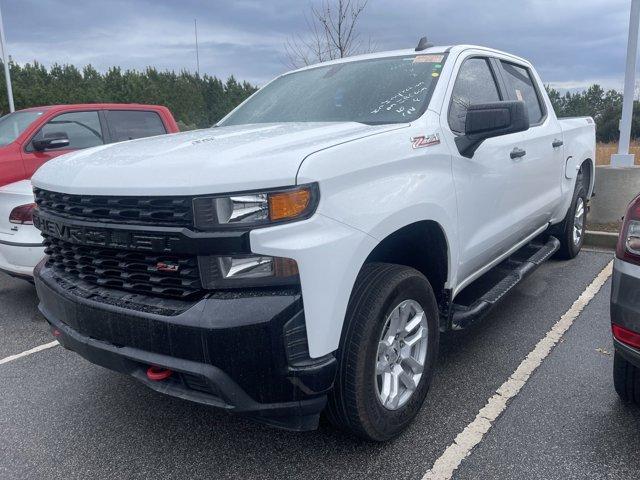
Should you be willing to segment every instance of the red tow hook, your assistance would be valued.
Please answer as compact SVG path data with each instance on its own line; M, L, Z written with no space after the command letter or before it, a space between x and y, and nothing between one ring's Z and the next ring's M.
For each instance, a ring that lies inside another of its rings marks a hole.
M146 373L149 380L154 381L163 381L167 379L171 376L173 372L171 370L158 367L152 366L148 368Z

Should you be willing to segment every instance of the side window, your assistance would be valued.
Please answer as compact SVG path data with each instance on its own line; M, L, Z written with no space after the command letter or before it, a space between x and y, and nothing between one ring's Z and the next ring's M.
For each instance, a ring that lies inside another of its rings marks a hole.
M501 100L498 88L491 70L487 59L483 58L471 58L464 61L459 71L454 85L449 112L448 119L451 130L457 133L463 133L465 129L465 122L468 107L473 104L496 102Z
M525 102L528 111L530 123L535 124L540 122L544 115L541 105L539 96L535 86L534 81L528 69L505 61L501 61L502 66L506 74L505 79L507 87L514 98Z
M56 116L45 124L34 137L34 139L41 139L50 134L63 132L69 137L69 149L82 149L102 145L104 142L100 123L97 111L83 111L66 113Z
M163 134L167 133L160 117L156 112L148 111L137 111L111 110L107 112L107 117L111 134L112 141L117 142Z

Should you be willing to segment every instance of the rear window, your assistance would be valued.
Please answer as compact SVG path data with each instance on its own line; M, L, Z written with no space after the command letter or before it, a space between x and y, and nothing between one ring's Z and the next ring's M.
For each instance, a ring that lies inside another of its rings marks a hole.
M107 117L112 141L117 142L158 135L167 133L163 123L160 117L156 112L148 111L137 111L111 110L107 112Z
M544 115L539 96L533 79L528 69L508 62L501 61L505 74L505 81L512 97L517 100L524 101L528 109L529 119L531 124L535 124L540 122Z

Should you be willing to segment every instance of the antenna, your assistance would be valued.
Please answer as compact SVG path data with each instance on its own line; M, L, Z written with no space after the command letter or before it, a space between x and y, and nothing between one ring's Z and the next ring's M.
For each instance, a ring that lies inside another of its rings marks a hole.
M196 51L197 71L197 76L200 77L199 53L198 38L197 23L197 19L194 19L194 23L195 41Z
M435 46L433 44L428 42L426 36L425 36L420 39L418 44L416 48L415 49L416 52L424 50L430 47Z

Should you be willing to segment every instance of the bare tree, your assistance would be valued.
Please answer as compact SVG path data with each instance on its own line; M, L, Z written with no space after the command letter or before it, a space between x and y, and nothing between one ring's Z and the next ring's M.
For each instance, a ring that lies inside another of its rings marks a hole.
M316 63L348 56L359 53L366 53L372 50L371 40L364 46L356 27L357 23L369 0L322 0L320 7L311 6L311 18L305 17L305 21L308 31L307 35L296 35L287 40L285 48L289 63L296 68Z

